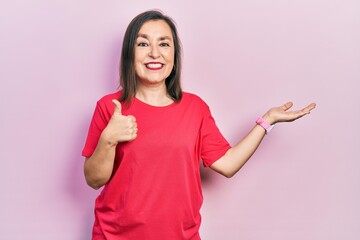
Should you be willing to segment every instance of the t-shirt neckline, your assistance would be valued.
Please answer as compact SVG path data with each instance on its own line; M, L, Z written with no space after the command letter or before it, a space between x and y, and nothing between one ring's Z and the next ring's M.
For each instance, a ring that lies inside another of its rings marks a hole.
M134 102L144 107L155 109L163 110L171 108L175 106L177 106L175 105L179 103L174 101L173 102L167 105L161 106L157 106L149 104L143 101L142 101L136 97L134 97Z

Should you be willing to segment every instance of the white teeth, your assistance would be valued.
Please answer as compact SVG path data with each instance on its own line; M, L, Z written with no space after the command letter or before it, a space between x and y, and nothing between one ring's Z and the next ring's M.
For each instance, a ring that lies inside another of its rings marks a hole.
M149 68L159 68L163 65L159 63L149 63L151 64L147 64L145 65Z

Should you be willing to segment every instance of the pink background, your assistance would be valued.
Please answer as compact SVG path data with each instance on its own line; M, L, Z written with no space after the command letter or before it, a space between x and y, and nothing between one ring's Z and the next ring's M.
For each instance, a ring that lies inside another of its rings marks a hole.
M227 179L207 169L202 172L205 201L202 209L203 221L201 233L204 240L233 239L256 240L305 240L356 240L360 239L360 99L359 95L360 65L360 2L356 0L317 0L201 1L186 0L182 1L97 1L91 0L25 1L0 1L0 95L1 99L0 138L0 239L73 240L89 240L93 219L93 202L99 192L91 189L85 184L82 170L83 159L80 155L96 100L105 94L116 91L118 76L118 63L123 34L128 23L137 14L147 9L160 8L176 20L184 49L184 64L183 85L185 90L200 95L210 106L220 129L233 145L254 125L255 119L271 107L292 99L297 109L313 101L319 106L311 115L297 122L277 125L254 156L234 178Z

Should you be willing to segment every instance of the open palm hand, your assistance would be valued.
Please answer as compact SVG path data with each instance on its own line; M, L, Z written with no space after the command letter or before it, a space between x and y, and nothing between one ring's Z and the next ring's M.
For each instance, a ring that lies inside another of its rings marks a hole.
M266 112L263 118L266 121L271 125L280 122L291 122L300 118L308 114L316 107L316 103L312 103L305 107L299 110L289 111L289 109L293 106L293 102L288 102L283 105L278 107L276 107L272 108Z

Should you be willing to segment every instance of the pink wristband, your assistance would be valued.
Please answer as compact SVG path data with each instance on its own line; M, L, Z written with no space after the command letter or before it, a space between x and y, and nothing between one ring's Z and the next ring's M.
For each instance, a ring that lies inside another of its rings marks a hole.
M256 121L256 123L264 128L266 132L267 135L273 127L275 125L271 125L265 121L262 117L259 117Z

